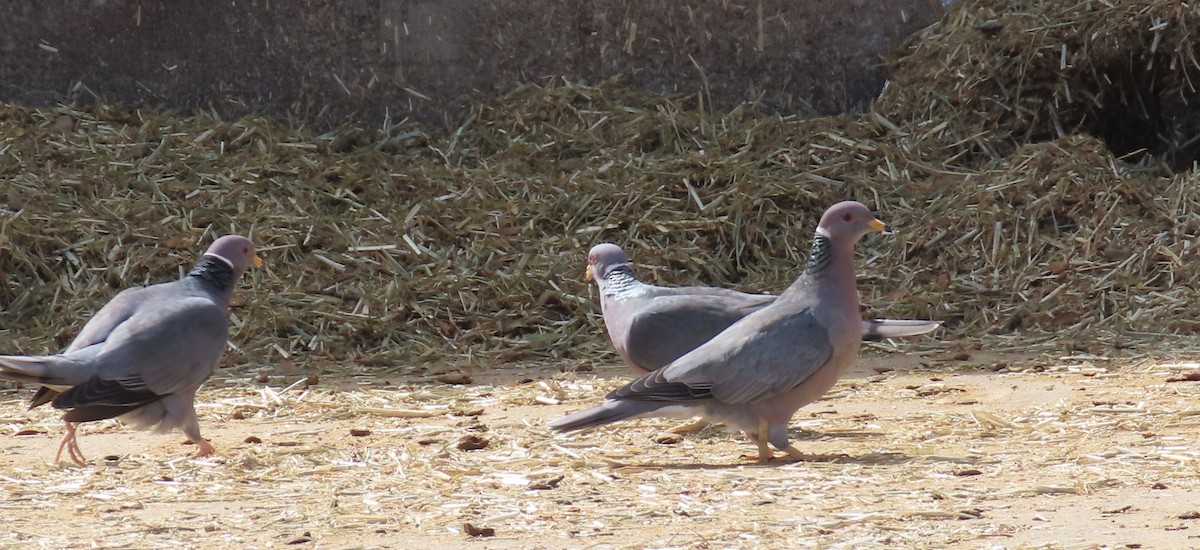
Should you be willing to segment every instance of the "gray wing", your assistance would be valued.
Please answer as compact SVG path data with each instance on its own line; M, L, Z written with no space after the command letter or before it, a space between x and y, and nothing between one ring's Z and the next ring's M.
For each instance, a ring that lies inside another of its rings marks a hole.
M138 307L147 302L148 295L153 295L155 287L134 287L126 289L117 294L90 318L63 353L72 353L105 341L113 329L135 314ZM53 400L64 387L53 387L42 385L31 399L29 407L31 409Z
M631 361L647 371L657 370L703 344L745 316L768 305L774 298L767 295L765 300L756 297L749 299L734 295L713 294L704 296L694 295L663 296L654 299L631 317L626 335L626 351Z
M827 363L834 350L827 333L809 309L795 311L789 308L766 310L740 321L708 342L664 368L651 373L609 394L608 398L659 401L685 401L714 398L724 403L735 404L756 402L787 391L797 386Z
M146 303L147 294L154 294L153 287L133 287L121 291L95 313L87 322L64 352L69 353L105 341L115 328L135 314L139 307Z
M759 294L747 293L735 290L717 287L691 286L687 287L679 287L671 289L680 294L703 296L716 296L737 301L743 304L747 307L754 307L759 309L774 302L779 296L767 294Z
M133 316L114 328L95 359L98 364L95 375L85 383L77 385L54 399L55 408L70 408L88 405L103 405L113 407L140 406L171 394L195 390L210 376L224 351L228 336L228 321L222 308L204 297L188 297L167 301L152 308L142 308Z

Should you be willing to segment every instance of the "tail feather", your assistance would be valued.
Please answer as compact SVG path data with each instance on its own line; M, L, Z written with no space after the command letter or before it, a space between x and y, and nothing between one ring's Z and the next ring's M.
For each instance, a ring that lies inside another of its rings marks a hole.
M670 402L607 400L599 405L566 416L549 423L549 427L552 431L561 432L571 432L583 430L626 419L649 414L664 408L678 404Z
M44 404L51 402L61 392L58 390L44 385L39 387L36 393L32 398L28 407L31 410Z
M943 324L939 321L911 320L905 319L874 319L862 321L863 340L876 340L920 335L933 331Z
M57 385L66 385L57 368L62 362L62 355L47 355L45 356L0 356L0 379L29 383Z
M103 348L103 344L98 344L63 354L28 356L0 355L0 379L41 384L59 388L69 387L87 381L95 372L98 367L97 357Z

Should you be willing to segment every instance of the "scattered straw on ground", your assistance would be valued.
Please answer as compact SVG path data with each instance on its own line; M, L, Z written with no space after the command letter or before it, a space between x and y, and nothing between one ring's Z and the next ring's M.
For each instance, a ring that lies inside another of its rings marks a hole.
M109 106L37 110L0 106L0 340L6 353L59 350L85 318L122 287L174 278L218 233L247 232L261 245L268 267L252 272L235 294L233 346L225 367L201 394L203 426L226 450L217 460L161 459L184 453L162 438L104 424L84 434L84 450L115 455L83 470L40 462L59 434L55 414L19 410L27 390L6 394L4 418L11 431L4 469L13 544L163 546L201 539L229 547L323 540L334 545L458 540L496 529L492 544L706 546L818 544L859 548L1079 540L1155 545L1154 533L1178 533L1197 517L1177 505L1197 489L1194 367L1107 365L1102 358L1122 348L1162 352L1164 344L1187 346L1198 329L1200 171L1187 169L1195 159L1198 7L1168 1L956 1L944 20L920 34L892 61L893 81L868 113L815 119L763 116L750 104L728 113L705 112L696 96L655 96L612 83L529 85L470 109L453 128L435 129L405 123L318 135L259 117L231 121ZM1058 350L1097 358L1047 370L937 380L848 383L797 418L813 462L765 469L739 463L746 442L712 434L660 445L653 420L564 440L548 437L543 421L590 402L618 381L537 376L528 384L455 387L417 383L412 374L548 359L567 370L612 360L582 271L586 249L602 239L624 244L650 281L779 290L795 276L819 212L843 197L864 200L900 231L894 238L868 238L860 246L861 295L878 316L942 319L947 326L931 349ZM1039 384L1056 399L1029 398ZM1159 546L1191 545L1172 537Z
M202 391L201 423L222 454L202 460L187 459L182 437L137 433L109 422L84 426L81 443L93 466L49 465L62 429L56 413L23 411L24 393L6 391L0 410L10 434L0 466L11 521L2 545L159 547L178 544L212 547L271 546L309 542L328 548L425 545L447 548L482 539L490 547L767 547L888 548L907 547L1072 548L1189 546L1200 465L1196 364L1121 363L1069 358L993 370L998 365L974 362L959 370L902 367L881 375L855 374L798 416L792 435L810 461L761 467L744 457L755 448L743 438L713 428L684 438L661 433L675 421L642 420L569 437L548 435L543 422L590 402L624 378L599 379L528 366L508 380L465 387L408 383L405 379L366 375L309 386L304 376L275 375L266 384L219 376Z

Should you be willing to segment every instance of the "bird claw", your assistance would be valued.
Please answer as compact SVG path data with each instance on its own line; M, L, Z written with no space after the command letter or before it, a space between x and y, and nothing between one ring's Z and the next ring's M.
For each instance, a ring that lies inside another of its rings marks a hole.
M58 448L55 458L55 463L59 462L64 449L66 449L71 460L79 466L86 466L86 459L78 445L76 435L76 424L71 422L66 422L66 433Z
M793 461L804 461L809 460L807 456L792 445L789 445L785 451L789 457Z
M193 456L193 458L202 458L213 454L216 452L214 446L206 440L202 438L195 442L198 447L197 452Z
M758 453L750 453L741 455L743 459L748 460L754 461L759 464L766 464L775 458L773 453L762 454Z
M760 422L758 435L747 431L746 434L749 439L755 443L758 448L758 453L751 455L743 455L743 457L750 460L754 460L759 464L766 464L777 458L767 442L769 425L765 422ZM789 444L784 450L788 455L782 459L788 462L796 462L809 460L809 458L794 446Z
M695 421L680 425L667 430L668 432L681 435L695 433L700 431L709 426L709 422L703 419L697 419Z
M775 453L769 451L764 455L759 453L747 454L742 455L742 459L753 460L760 464L766 464L775 461L781 461L786 463L799 462L807 462L814 461L814 457L800 453L797 449L794 453L793 450L788 450L787 454L778 457Z

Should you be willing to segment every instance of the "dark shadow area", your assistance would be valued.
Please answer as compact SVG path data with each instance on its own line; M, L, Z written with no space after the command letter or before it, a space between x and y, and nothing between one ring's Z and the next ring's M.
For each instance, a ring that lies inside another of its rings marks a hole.
M640 470L707 470L736 469L746 467L761 467L772 468L790 464L821 463L853 464L867 466L888 466L916 462L984 465L997 463L1000 461L938 456L915 456L894 452L881 452L852 455L844 453L804 453L804 460L795 460L777 451L775 458L765 464L759 464L750 459L740 463L624 463L611 465L616 471L625 468L634 468Z
M1140 162L1154 156L1176 171L1190 170L1200 158L1200 94L1188 82L1189 70L1163 69L1159 67L1169 66L1170 60L1154 58L1152 62L1111 66L1099 72L1101 80L1092 85L1099 93L1093 107L1085 110L1080 129L1103 140L1115 156L1129 162Z

